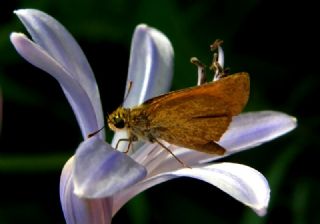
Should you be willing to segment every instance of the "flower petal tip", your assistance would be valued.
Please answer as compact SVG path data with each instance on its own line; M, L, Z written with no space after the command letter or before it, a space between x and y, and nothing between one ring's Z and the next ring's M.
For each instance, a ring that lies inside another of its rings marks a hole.
M10 34L10 38L14 38L25 37L26 35L20 32L13 32Z
M30 46L31 45L32 45L30 40L29 39L25 34L18 32L12 32L10 35L10 40L13 45L19 53L23 55L24 50L28 49Z
M37 11L41 13L44 13L40 11L35 9L17 9L19 10L14 10L13 13L20 18L23 17L25 17L31 14L33 13L31 12L35 12Z
M10 40L13 44L16 40L17 38L18 40L19 36L20 36L24 35L22 33L12 32L10 35Z
M297 126L297 122L298 122L297 118L293 116L291 116L292 122L294 123L295 127Z
M14 10L13 13L17 15L24 11L26 9L17 9L19 10Z
M15 44L17 44L26 39L28 39L28 38L25 34L18 32L12 32L10 35L10 40L15 47Z
M267 207L263 207L259 209L253 209L258 216L262 217L266 215L267 213Z
M148 29L148 25L143 23L142 23L138 25L137 24L136 29L140 30L144 30Z
M18 9L13 11L13 13L17 15L17 16L21 16L29 14L33 12L38 12L43 14L44 12L41 11L36 9L31 9L27 8L25 9Z

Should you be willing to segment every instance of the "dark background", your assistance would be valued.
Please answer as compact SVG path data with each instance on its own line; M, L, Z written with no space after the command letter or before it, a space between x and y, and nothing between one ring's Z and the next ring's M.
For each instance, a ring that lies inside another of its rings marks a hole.
M98 81L105 113L113 111L122 101L128 64L131 36L136 25L142 22L159 29L169 37L175 50L175 75L171 89L179 89L194 85L196 81L196 69L188 61L193 55L208 63L212 59L207 47L216 38L223 39L227 67L231 67L231 72L246 71L251 75L251 99L245 111L278 110L296 116L298 120L298 128L289 134L257 148L235 155L223 160L246 164L262 172L269 181L271 188L271 201L267 216L260 218L249 209L216 188L196 180L184 178L164 183L148 190L131 201L115 216L113 223L243 223L320 223L320 216L318 210L320 200L318 171L319 157L319 77L318 37L315 33L319 27L316 17L318 12L311 0L299 2L242 0L238 1L206 1L176 0L150 1L146 0L125 1L89 0L68 1L60 0L52 1L2 0L0 10L0 84L3 100L3 118L0 139L0 223L46 223L50 224L64 223L58 195L59 176L64 163L74 152L81 140L81 135L74 116L57 82L48 75L27 63L18 55L9 41L9 35L12 30L27 33L12 10L22 8L37 8L55 17L75 36L86 54Z

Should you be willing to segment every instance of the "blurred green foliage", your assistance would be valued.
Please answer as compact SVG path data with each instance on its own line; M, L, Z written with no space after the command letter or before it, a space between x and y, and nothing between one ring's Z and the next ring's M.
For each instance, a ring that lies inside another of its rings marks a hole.
M9 41L9 34L13 31L26 32L12 11L21 8L37 8L55 17L73 34L83 48L96 75L105 113L114 110L122 101L127 71L131 36L135 26L140 23L146 23L164 32L172 42L175 52L175 73L172 88L178 89L194 85L196 81L196 68L189 63L190 57L195 56L207 63L212 59L208 47L215 38L223 39L226 63L232 72L247 71L251 74L251 98L246 110L279 110L298 117L299 126L295 131L270 143L225 159L254 167L266 176L271 186L271 200L268 215L262 218L258 217L249 209L220 191L207 184L188 179L174 180L151 189L136 197L115 216L114 223L247 223L320 223L320 216L317 209L320 198L319 188L320 184L318 171L319 145L318 137L320 124L318 104L319 77L316 58L311 55L316 52L318 38L313 29L305 29L305 23L314 28L316 11L310 0L302 4L290 2L243 0L239 1L185 0L165 0L159 1L137 0L103 0L53 1L3 0L0 10L0 82L3 100L3 122L0 140L0 165L1 189L4 193L0 203L0 223L64 223L60 209L58 191L60 171L64 163L72 154L81 140L80 132L73 114L58 85L52 78L27 63L17 54ZM300 12L309 12L302 16Z

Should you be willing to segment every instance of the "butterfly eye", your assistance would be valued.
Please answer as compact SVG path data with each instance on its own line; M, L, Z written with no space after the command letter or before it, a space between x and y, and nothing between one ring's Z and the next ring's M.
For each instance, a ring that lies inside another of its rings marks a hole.
M124 122L123 118L117 116L117 117L114 118L114 125L116 128L121 129L125 127L125 120Z

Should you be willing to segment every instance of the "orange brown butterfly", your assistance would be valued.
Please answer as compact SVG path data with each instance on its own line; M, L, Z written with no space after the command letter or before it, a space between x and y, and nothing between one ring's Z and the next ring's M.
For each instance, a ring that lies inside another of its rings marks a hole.
M150 99L138 106L133 108L128 108L120 107L108 116L107 121L108 125L113 131L126 130L128 134L128 139L119 139L118 143L124 141L129 141L128 151L133 141L141 140L159 144L176 158L179 162L185 166L185 164L166 147L160 140L163 140L174 145L206 153L222 155L226 150L217 143L228 128L233 116L237 115L242 111L248 100L249 94L249 75L245 72L236 73L231 75L226 75L217 61L217 54L214 54L214 59L211 68L215 73L216 81L208 82L204 82L204 65L197 59L193 57L192 62L198 66L199 76L203 76L198 86L188 88L170 92Z

